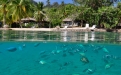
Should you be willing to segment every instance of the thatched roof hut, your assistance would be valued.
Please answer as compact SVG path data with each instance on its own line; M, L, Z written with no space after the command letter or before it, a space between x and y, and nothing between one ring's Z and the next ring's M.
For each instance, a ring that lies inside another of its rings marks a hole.
M62 20L64 21L74 21L70 18L66 18L64 19Z
M37 19L33 18L27 17L29 18L22 18L21 21L24 22L36 22L36 20Z

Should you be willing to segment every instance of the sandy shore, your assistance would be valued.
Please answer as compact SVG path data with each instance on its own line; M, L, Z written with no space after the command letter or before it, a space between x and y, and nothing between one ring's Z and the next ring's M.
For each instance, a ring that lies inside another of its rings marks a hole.
M0 28L0 30L11 30L24 31L65 31L63 30L72 31L92 31L90 29L86 29L78 28L65 28L67 29L62 28L58 29L54 28ZM105 32L106 32L106 29L96 29L98 28L94 29L94 31ZM115 30L114 32L121 32L121 29L117 29L119 30Z

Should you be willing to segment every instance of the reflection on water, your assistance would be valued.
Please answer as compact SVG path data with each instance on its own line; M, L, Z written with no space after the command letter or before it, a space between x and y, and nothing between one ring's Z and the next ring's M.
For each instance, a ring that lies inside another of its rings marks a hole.
M68 31L65 31L61 33L61 36L63 36L63 39L61 40L66 41L68 41L67 32Z
M94 41L95 39L95 32L91 32L91 39L90 40Z
M87 42L88 42L88 32L85 32L85 34L84 41Z
M77 41L79 41L87 43L88 42L101 42L116 43L120 43L121 39L121 33L117 33L101 32L93 32L95 31L89 32L83 32L67 31L63 31L59 32L55 31L56 32L52 31L48 32L44 31L15 31L3 30L1 31L0 32L0 40L3 41L46 41L44 40L49 41L72 41L70 42L74 41L72 42Z

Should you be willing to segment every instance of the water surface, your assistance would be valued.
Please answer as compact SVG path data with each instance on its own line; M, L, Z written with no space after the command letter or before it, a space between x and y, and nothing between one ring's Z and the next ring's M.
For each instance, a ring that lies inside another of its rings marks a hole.
M0 48L1 46L0 53L0 75L49 75L86 75L90 74L95 75L120 75L121 73L120 68L121 70L121 54L120 33L116 33L98 32L70 32L66 31L60 32L47 32L19 31L1 31L0 38ZM89 62L83 62L82 59L83 58L82 53L87 58Z

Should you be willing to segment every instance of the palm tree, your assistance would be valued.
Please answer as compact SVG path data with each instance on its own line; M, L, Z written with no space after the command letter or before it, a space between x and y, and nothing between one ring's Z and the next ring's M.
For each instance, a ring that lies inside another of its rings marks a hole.
M21 26L22 29L21 20L21 19L26 17L31 16L32 11L31 8L32 6L29 0L12 0L11 4L11 8L10 8L12 12L12 20L15 22L19 21L19 25Z
M34 16L37 20L38 24L39 27L41 22L42 24L42 21L45 19L43 18L47 16L45 15L43 10L44 4L43 2L38 2L35 6L35 11Z
M2 16L3 14L3 25L7 25L6 24L6 15L8 11L7 6L7 4L8 6L10 1L8 0L1 0L0 3L0 11ZM3 27L4 27L5 26L3 26Z

